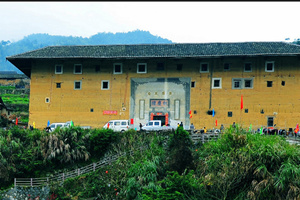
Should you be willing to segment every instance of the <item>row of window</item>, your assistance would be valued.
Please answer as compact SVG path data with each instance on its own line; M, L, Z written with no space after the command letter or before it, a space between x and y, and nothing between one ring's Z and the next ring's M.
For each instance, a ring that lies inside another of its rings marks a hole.
M113 66L113 73L116 74L122 74L123 72L123 67L122 63L114 63ZM275 61L266 61L265 64L265 71L268 72L274 72L275 65ZM137 73L147 73L147 63L137 63ZM209 63L203 62L204 63L200 63L200 73L208 73L209 71ZM82 64L74 64L73 74L82 74ZM252 72L252 64L251 62L248 62L244 63L244 72ZM63 65L61 65L57 64L56 66L55 64L55 74L63 74ZM157 63L157 70L160 71L164 70L164 63ZM224 71L229 71L230 69L231 64L229 63L224 63ZM177 70L180 71L182 70L182 64L177 64ZM96 71L100 71L100 66L96 66Z
M252 89L253 87L253 78L233 78L232 81L232 89ZM222 87L222 78L213 78L212 81L212 88L215 89L221 89ZM109 90L109 81L107 80L102 80L101 83L101 90ZM82 81L80 80L76 81L74 81L74 90L80 90L82 87ZM273 81L267 81L267 87L272 87L272 85ZM56 84L56 88L61 88L61 82L57 82ZM195 87L195 83L193 80L191 83L191 87L193 88ZM285 81L282 81L281 85L284 86L285 86Z
M107 80L102 80L101 83L101 90L109 90L109 81ZM76 81L74 81L74 90L80 90L82 87L82 81L80 80ZM56 84L56 88L61 88L62 83L61 82L57 82Z
M232 81L232 89L252 89L253 87L253 78L233 78ZM222 87L222 78L213 78L212 81L212 88L215 89L221 89ZM272 87L273 83L273 81L267 81L267 87ZM195 81L191 82L191 87L194 88L195 86ZM282 81L281 84L283 86L285 86L285 81Z

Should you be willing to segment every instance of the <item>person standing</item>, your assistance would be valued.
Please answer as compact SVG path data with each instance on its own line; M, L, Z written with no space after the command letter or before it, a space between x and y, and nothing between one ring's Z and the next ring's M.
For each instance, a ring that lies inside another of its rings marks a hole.
M141 132L142 130L142 124L141 123L139 124L140 130Z

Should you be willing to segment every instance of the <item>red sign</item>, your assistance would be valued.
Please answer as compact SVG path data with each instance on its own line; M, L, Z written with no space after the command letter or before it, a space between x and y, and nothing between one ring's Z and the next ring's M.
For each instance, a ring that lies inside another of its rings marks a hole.
M111 110L104 110L103 113L103 115L117 115L117 111Z

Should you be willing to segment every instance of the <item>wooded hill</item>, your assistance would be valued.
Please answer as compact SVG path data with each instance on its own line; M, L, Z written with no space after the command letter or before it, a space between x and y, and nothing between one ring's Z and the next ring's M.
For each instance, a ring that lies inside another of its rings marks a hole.
M31 34L16 42L4 41L0 41L0 71L16 71L19 73L23 73L10 63L11 62L6 61L6 57L33 50L48 46L67 45L95 45L118 44L141 44L168 43L172 43L172 41L167 39L162 38L158 36L153 35L148 31L135 30L135 31L124 33L99 33L87 38L80 37L66 36L57 36L46 34Z

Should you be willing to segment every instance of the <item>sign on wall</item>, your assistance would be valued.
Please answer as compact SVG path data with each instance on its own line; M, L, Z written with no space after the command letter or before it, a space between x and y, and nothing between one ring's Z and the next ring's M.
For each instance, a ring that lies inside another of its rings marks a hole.
M117 111L115 110L104 110L103 113L103 115L117 115Z
M153 107L169 107L169 100L167 99L151 99L150 102L150 106Z

